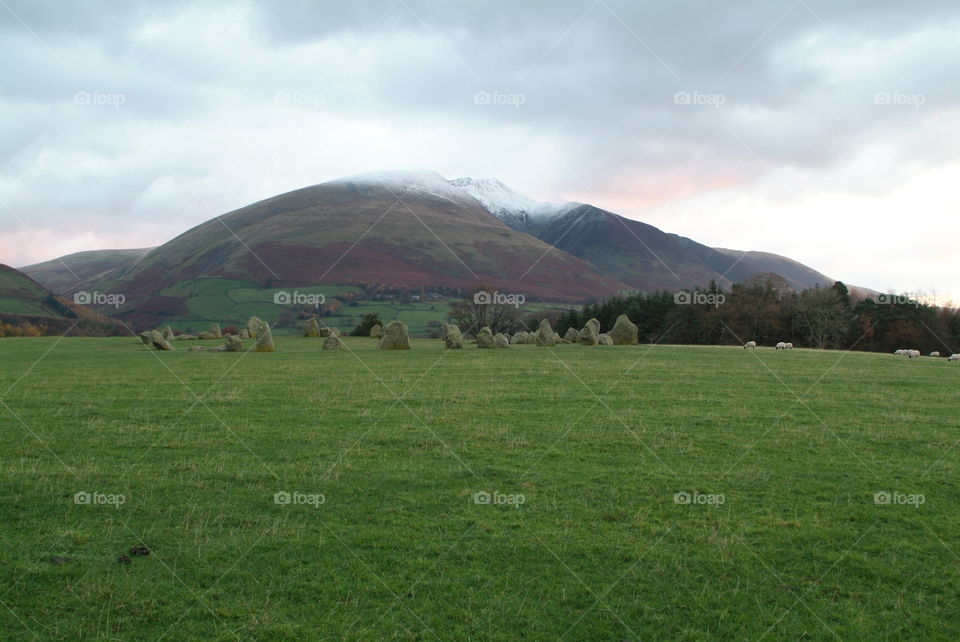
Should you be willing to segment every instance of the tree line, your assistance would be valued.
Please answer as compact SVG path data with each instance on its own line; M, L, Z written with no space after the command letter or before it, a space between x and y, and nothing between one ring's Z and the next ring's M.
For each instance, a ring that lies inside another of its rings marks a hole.
M786 341L805 347L887 352L903 348L948 354L960 351L960 309L934 306L900 295L855 296L841 281L829 287L814 287L799 292L794 290L777 274L756 275L746 283L732 285L727 292L714 283L704 290L643 293L620 296L560 313L552 323L561 336L570 326L579 329L591 318L597 318L603 332L611 329L618 315L624 314L639 327L640 342L715 345L737 345L753 339L764 346Z

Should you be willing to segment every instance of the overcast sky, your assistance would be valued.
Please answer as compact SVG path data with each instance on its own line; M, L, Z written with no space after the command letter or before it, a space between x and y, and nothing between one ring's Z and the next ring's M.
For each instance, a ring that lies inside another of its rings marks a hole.
M212 216L279 193L339 176L377 169L433 169L448 177L495 177L535 199L588 202L713 246L769 251L793 257L837 279L882 290L934 293L960 301L957 187L960 183L960 3L950 0L910 3L894 0L622 1L416 1L177 2L0 0L0 262L20 266L81 250L158 245Z

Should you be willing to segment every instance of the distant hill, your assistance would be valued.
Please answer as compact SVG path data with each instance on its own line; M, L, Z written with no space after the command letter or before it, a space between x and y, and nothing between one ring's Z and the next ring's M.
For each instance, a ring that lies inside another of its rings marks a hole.
M48 261L21 268L21 271L57 294L70 295L77 291L86 289L105 279L110 275L131 267L153 248L119 249L85 251L72 254Z
M119 322L56 295L23 273L9 266L0 264L0 337L13 331L17 334L61 334L70 330L71 334L99 336L126 334L125 328Z
M741 252L712 248L685 237L663 232L655 227L588 204L576 203L539 203L515 192L496 179L459 178L449 182L467 191L483 204L488 211L512 228L532 235L564 251L588 261L602 273L642 290L673 290L706 285L712 280L727 288L731 283L745 281L757 273L774 272L785 278L793 288L802 289L818 284L831 284L833 280L791 259L761 252Z

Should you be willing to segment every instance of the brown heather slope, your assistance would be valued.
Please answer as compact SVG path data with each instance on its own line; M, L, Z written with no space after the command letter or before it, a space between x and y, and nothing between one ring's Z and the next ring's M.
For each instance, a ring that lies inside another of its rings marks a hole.
M482 284L547 300L572 302L606 297L627 287L621 282L601 274L588 263L503 224L474 199L449 185L438 173L422 172L376 174L336 180L269 198L205 222L146 254L127 276L110 284L110 290L124 293L132 307L147 305L157 292L177 282L198 277L221 277L256 282L268 287L302 286L323 283L361 284L376 283L391 286L473 287Z

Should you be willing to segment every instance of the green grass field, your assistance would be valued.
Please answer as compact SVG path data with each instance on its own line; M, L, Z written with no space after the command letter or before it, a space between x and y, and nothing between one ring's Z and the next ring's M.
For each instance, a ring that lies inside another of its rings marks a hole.
M580 347L442 350L440 341L415 340L411 352L376 351L374 340L347 338L349 351L323 352L320 339L277 339L277 353L159 353L129 339L0 339L0 639L635 640L843 640L960 639L960 416L957 412L960 364L873 354L714 347ZM153 552L123 565L116 558L142 543ZM875 504L877 492L898 493L890 504ZM75 503L80 493L98 493L89 504ZM294 502L275 504L276 493L289 493ZM480 492L491 493L492 503L475 503Z

